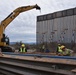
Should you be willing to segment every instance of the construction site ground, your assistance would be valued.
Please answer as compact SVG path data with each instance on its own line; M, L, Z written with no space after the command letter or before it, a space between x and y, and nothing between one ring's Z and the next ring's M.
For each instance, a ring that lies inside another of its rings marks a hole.
M18 55L14 55L15 53L12 54L9 53L5 54L4 52L3 56L0 56L0 63L4 66L5 64L6 67L4 68L7 68L7 64L9 68L12 69L11 67L13 64L14 66L13 65L13 69L15 65L16 66L21 66L22 68L24 68L24 67L22 67L24 64L24 66L28 68L33 69L32 71L33 73L34 68L37 72L38 73L40 73L40 75L46 75L49 74L47 75L51 75L53 72L53 75L76 75L76 58L74 59L63 59L63 57L59 58L52 58L38 57L34 56L36 55L32 56L27 56L25 55L29 53L25 53L24 56L20 56L23 55L23 54L18 53L20 54L16 53L16 54ZM44 72L47 72L47 74L46 73L44 74L41 73ZM17 71L19 72L21 70L18 69ZM29 75L29 74L27 74L25 75ZM2 65L1 67L3 68ZM32 74L30 74L31 75L34 75ZM44 55L46 55L45 53ZM27 63L28 61L28 65ZM32 67L31 65L32 63ZM12 71L14 70L10 70ZM41 71L43 72L39 72ZM21 71L20 73L22 73ZM18 67L15 67L16 68ZM35 74L36 75L38 74Z

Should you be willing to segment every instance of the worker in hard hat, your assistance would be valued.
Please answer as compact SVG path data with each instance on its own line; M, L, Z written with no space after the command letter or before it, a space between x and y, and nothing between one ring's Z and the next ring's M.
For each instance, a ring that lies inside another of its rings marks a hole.
M59 46L58 50L57 55L62 56L63 54L63 52L62 47L64 46L59 45Z
M56 53L58 54L59 53L61 49L59 48L61 48L61 44L58 44Z
M63 57L64 56L72 56L70 55L74 52L72 50L68 49L64 46L62 44L61 48Z
M19 50L19 52L23 53L27 52L25 45L26 44L22 44Z
M45 50L45 45L42 45L41 52L44 52Z

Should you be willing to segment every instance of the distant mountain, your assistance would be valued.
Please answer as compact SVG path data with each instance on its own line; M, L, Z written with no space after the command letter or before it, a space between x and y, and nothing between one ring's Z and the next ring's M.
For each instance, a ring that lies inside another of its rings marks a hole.
M23 43L26 44L36 44L36 42L30 42L28 43ZM10 45L18 43L16 42L10 42Z
M10 42L10 45L15 44L17 43L15 42Z
M27 44L37 44L34 42L30 42L28 43L24 43Z

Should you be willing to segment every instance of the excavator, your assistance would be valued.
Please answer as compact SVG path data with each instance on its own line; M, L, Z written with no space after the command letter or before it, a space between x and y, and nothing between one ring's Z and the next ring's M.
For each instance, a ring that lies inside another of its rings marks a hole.
M39 10L41 9L37 4L35 5L27 6L23 6L16 9L9 15L2 21L1 20L0 27L0 48L2 52L13 52L12 46L11 48L9 45L9 39L5 34L4 32L6 28L17 16L21 13L35 8Z

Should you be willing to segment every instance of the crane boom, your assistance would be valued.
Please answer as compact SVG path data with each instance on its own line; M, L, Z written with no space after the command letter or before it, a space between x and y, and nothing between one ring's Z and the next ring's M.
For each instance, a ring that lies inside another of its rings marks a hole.
M35 8L39 10L40 10L40 7L36 4L37 5L27 6L23 6L16 9L8 16L2 21L1 20L0 27L0 46L6 46L6 42L1 39L5 38L5 35L3 35L5 29L17 16L21 13Z

